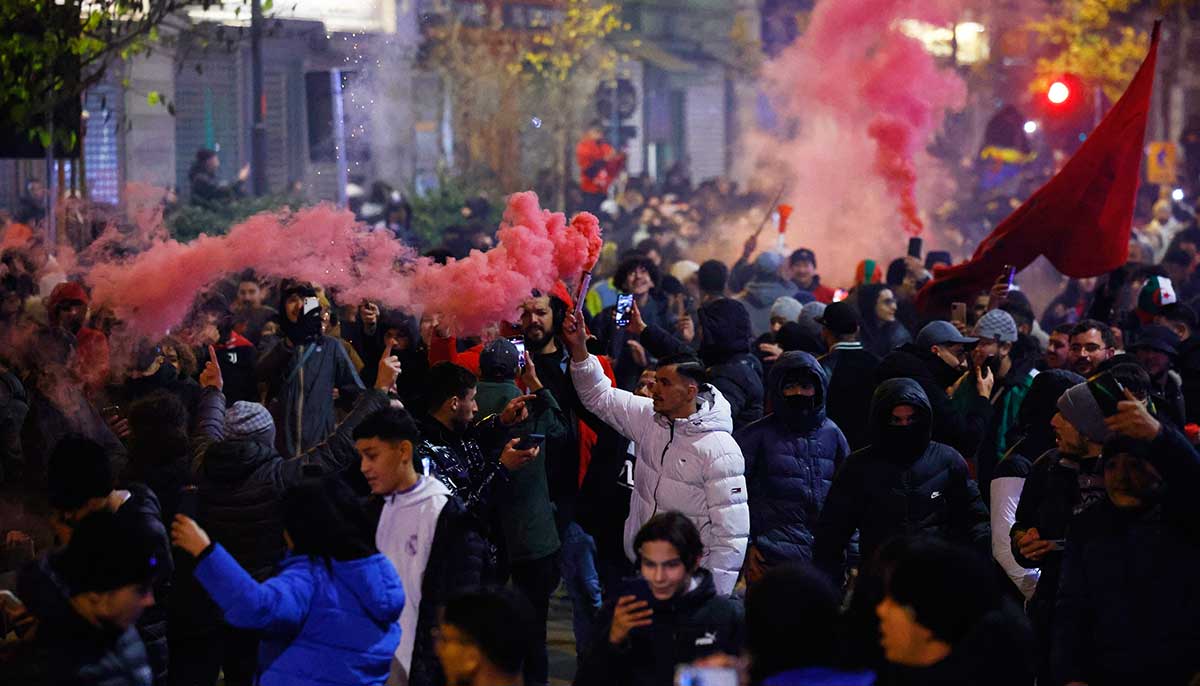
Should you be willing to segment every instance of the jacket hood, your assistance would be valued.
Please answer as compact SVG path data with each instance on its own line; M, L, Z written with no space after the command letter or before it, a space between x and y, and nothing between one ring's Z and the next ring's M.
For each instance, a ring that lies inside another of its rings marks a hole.
M702 339L699 350L700 356L707 364L716 364L724 361L735 354L749 352L753 335L750 316L744 304L732 299L722 298L705 304L699 308L697 315L702 334Z
M656 601L656 605L664 608L670 612L689 612L704 605L716 595L716 588L711 571L703 567L699 567L691 576L698 581L696 587L677 595L669 600L663 601Z
M873 395L870 408L870 426L873 437L880 437L888 425L892 410L899 405L910 405L917 409L918 420L924 427L928 438L931 434L932 426L931 416L932 411L930 402L925 392L917 382L908 378L893 378L880 383Z
M780 356L772 366L767 379L767 391L774 413L778 415L790 426L804 424L806 429L822 425L826 416L825 401L827 397L829 378L823 366L809 353L798 351L789 351ZM792 410L783 393L784 383L789 376L802 371L810 373L817 381L816 412L808 415L801 415Z
M389 504L401 509L415 507L432 498L439 496L451 496L449 489L438 479L425 476L420 476L417 484L407 491L386 496Z
M246 440L226 440L211 445L205 453L202 469L205 475L214 481L228 483L241 481L261 466L277 456L274 448L256 441Z
M754 307L763 309L768 308L780 297L789 297L795 294L795 286L790 286L777 277L766 279L760 277L750 282L746 287L746 292L744 299Z
M331 566L332 576L337 580L357 598L366 614L380 622L396 622L405 604L405 596L400 579L393 565L384 555L377 553L370 556L354 560L342 561L333 561Z
M697 436L704 433L721 432L732 433L733 429L731 407L729 403L717 389L709 384L697 395L698 411L685 419L675 420L676 430L684 435ZM672 422L663 415L656 414L655 419L662 426L669 427Z

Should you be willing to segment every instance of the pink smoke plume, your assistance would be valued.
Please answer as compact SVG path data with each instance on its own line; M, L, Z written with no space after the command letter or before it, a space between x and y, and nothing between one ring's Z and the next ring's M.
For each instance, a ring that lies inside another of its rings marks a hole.
M167 239L123 263L98 263L88 274L95 302L111 304L135 334L157 337L183 321L197 294L226 274L252 268L262 274L313 281L328 289L337 289L345 303L368 298L394 308L439 313L463 332L475 332L496 320L509 319L533 288L549 289L557 279L576 279L600 244L600 226L594 215L580 214L568 225L563 214L540 209L535 193L525 192L510 196L495 249L438 265L382 232L371 232L356 223L352 213L324 205L289 213L263 213L250 218L221 237L202 236L186 245Z
M903 246L904 235L920 235L924 228L918 209L925 194L920 183L935 167L923 152L947 112L965 105L966 86L952 69L941 69L920 42L900 32L901 20L921 20L937 26L951 26L960 16L962 0L818 0L803 35L765 66L763 86L789 134L761 134L751 142L761 186L771 191L786 182L785 200L795 206L793 240L829 255L840 275L848 278L859 258L888 257Z

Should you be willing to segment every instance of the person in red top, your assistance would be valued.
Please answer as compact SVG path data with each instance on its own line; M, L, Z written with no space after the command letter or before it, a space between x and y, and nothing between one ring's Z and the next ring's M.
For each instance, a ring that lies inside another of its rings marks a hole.
M87 319L90 298L84 288L78 282L64 282L55 286L46 302L47 318L52 333L61 337L74 353L69 363L90 394L99 391L107 379L109 368L109 342L101 331L83 326Z
M822 284L816 270L816 259L815 254L812 250L805 248L799 248L790 255L789 262L792 282L801 290L810 292L817 301L828 304L833 302L835 291L832 287Z
M583 196L583 210L598 214L601 203L607 198L608 189L622 171L626 160L625 154L618 151L604 139L603 126L598 122L593 122L585 132L583 137L576 147L576 160L580 170L580 189Z

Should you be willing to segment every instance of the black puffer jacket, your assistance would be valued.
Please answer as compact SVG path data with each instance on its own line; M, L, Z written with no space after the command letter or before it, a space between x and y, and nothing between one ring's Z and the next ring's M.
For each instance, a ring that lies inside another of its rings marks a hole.
M730 404L735 431L763 417L764 391L762 363L750 351L752 336L749 314L743 304L733 299L723 298L704 304L697 312L699 341L698 352L701 359L707 365L710 383L717 388ZM649 324L641 336L641 342L652 355L660 357L692 350L661 327Z
M167 638L169 605L168 600L173 597L172 582L174 566L168 534L163 522L161 507L155 493L143 484L134 483L123 486L131 495L116 511L117 519L126 527L144 529L156 542L156 555L166 562L154 584L156 604L143 612L135 626L144 643L148 660L154 676L154 683L160 686L166 682L168 670L168 647Z
M984 555L990 555L989 516L975 484L969 477L967 464L953 448L930 440L931 414L929 400L916 382L910 379L893 379L880 384L875 393L870 410L872 445L850 455L835 476L818 523L814 547L814 562L839 586L843 578L845 550L854 532L859 530L862 558L868 561L882 543L899 534L931 535L974 548ZM925 446L915 458L900 458L881 438L885 436L892 410L898 405L910 405L916 409L916 425L924 438Z
M354 408L327 440L298 458L284 460L272 445L249 440L224 440L225 398L220 392L210 388L205 390L199 402L193 444L196 454L193 471L198 489L198 522L259 582L270 577L287 550L283 535L281 503L284 492L304 479L306 468L325 473L335 473L356 464L358 457L351 436L353 430L366 416L387 405L386 395L376 390L364 392L356 402ZM181 564L176 606L172 608L173 631L201 636L216 626L221 615L190 573L195 561L188 556Z
M153 678L144 644L134 627L123 631L97 627L75 612L69 602L69 592L56 571L57 555L52 553L48 558L33 562L23 569L18 579L17 593L38 623L32 642L14 664L6 665L0 676L0 682L7 684L43 684L57 686L84 684L95 686L150 686Z
M710 571L701 567L695 572L696 587L667 601L653 601L653 625L633 630L624 645L614 646L608 640L616 602L615 597L603 606L597 619L594 645L583 661L575 682L577 686L671 686L676 665L689 663L701 657L717 653L740 655L744 642L744 609L739 601L718 595Z

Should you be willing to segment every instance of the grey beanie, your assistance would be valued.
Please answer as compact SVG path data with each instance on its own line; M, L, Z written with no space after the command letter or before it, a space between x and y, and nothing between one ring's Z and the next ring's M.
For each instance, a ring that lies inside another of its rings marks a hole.
M1059 411L1067 421L1071 424L1088 440L1095 443L1103 443L1114 434L1105 424L1105 417L1090 388L1088 383L1084 382L1071 387L1062 394L1058 400L1057 405Z
M794 298L787 296L783 296L776 299L771 306L769 314L770 318L782 318L789 322L798 321L803 309L803 305Z
M273 445L275 441L275 428L273 419L268 410L262 404L246 401L237 401L226 410L225 422L226 426L226 438L233 440L249 440L269 445Z
M828 304L817 301L813 301L803 305L802 310L801 317L811 319L815 321L824 315L827 305Z

